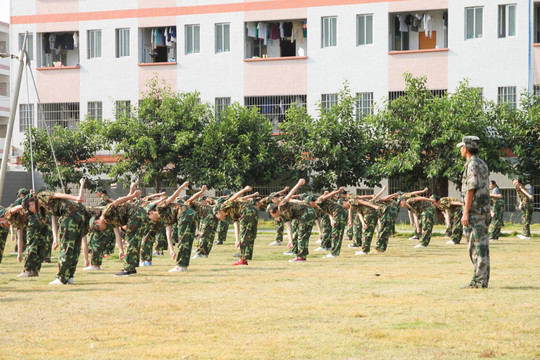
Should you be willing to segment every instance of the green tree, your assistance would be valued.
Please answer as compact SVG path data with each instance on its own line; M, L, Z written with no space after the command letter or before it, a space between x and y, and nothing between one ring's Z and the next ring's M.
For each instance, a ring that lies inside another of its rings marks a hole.
M87 177L87 188L94 189L97 185L96 181L91 180L91 176L95 176L107 171L107 167L94 155L104 148L104 139L100 135L101 124L93 119L79 123L77 129L69 129L56 126L50 130L50 143L46 129L32 129L32 155L30 151L30 133L26 131L22 164L27 170L31 170L31 163L33 154L34 170L42 172L44 182L52 189L61 188L61 184L77 184L82 177ZM51 146L54 150L57 162L55 164ZM62 180L58 177L57 164Z
M425 77L415 78L407 72L404 76L406 83L405 95L387 103L383 110L370 120L377 140L385 146L372 169L372 176L378 179L398 177L403 190L408 190L418 186L419 180L428 182L431 191L439 195L446 195L449 180L460 187L464 161L456 147L464 135L477 135L481 140L481 147L479 155L488 165L491 171L507 173L510 169L510 164L503 156L504 142L501 136L501 118L496 116L498 109L497 104L484 102L479 89L469 87L468 82L461 83L454 93L436 97L427 87Z
M189 160L189 169L190 179L197 184L204 184L216 188L239 188L245 185L256 185L266 183L281 176L287 166L287 162L278 143L278 139L272 133L273 127L266 117L260 114L257 108L248 108L234 103L221 112L219 118L214 118L203 131L200 138Z
M148 90L142 94L142 99L137 107L117 115L117 120L106 123L105 135L115 152L119 155L118 160L111 170L110 176L116 179L122 178L128 182L133 175L139 179L143 185L153 185L157 192L163 179L173 183L182 181L189 176L188 165L202 133L212 117L210 105L200 103L198 92L175 93L168 86L159 83L159 78L155 77L147 84Z
M367 176L371 164L377 153L377 144L371 140L371 131L365 119L355 114L357 98L351 94L348 84L346 82L338 94L336 103L328 109L319 103L318 117L311 117L303 106L292 106L287 113L286 120L282 125L284 146L295 160L294 170L298 173L306 172L310 175L311 189L318 191L336 186L356 186L362 181L370 181Z

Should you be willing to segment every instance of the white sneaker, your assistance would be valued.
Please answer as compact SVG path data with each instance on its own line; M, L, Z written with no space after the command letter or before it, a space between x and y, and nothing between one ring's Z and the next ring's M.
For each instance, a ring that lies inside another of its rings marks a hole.
M288 256L296 255L290 250L285 252L282 254Z
M168 272L184 272L188 271L188 268L186 267L175 266L175 267L169 270Z
M325 255L323 258L333 258L338 257L334 255L330 253L330 254Z
M529 240L530 238L531 237L527 237L523 235L517 235L518 238L524 240Z
M354 244L348 244L348 247L351 248L358 248L360 247Z
M319 252L322 251L327 251L327 249L322 247L318 247L318 248L313 251Z
M65 285L64 282L63 284L59 278L56 278L56 279L50 282L49 285Z
M269 246L281 246L281 242L275 241L271 243L270 242Z
M99 266L91 266L93 265L83 268L84 271L90 271L97 270L101 270L101 267Z
M448 245L455 245L455 243L451 240L450 240L445 243Z
M144 261L140 261L139 263L139 267L143 267L147 265L144 264Z
M420 239L416 236L413 236L408 239L410 240L418 240Z
M424 246L424 245L420 243L420 244L415 245L414 248L424 248L427 246Z
M356 250L355 255L368 255L368 253L366 252L361 251L357 251Z
M70 279L69 277L67 284L69 285L73 285L74 283L74 279L72 276Z
M322 239L318 239L316 242L317 244L321 244L322 243Z

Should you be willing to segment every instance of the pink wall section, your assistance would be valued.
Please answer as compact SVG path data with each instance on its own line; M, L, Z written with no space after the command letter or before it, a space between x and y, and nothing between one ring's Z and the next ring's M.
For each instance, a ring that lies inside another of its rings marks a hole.
M138 19L138 23L139 27L161 27L172 26L176 25L177 20L175 16L168 16L166 17L150 17L140 18Z
M294 95L307 94L307 58L303 58L292 60L280 58L279 60L271 59L249 61L245 61L244 66L244 96L259 96L281 94Z
M448 9L448 0L410 0L408 1L393 1L388 3L388 11L392 12L423 11L432 10Z
M297 9L272 10L260 11L253 11L245 12L244 19L246 22L255 21L269 21L278 20L299 19L303 19L307 18L307 8L301 8Z
M62 22L58 23L40 23L36 24L36 32L39 33L51 32L74 31L78 31L79 27L79 22Z
M74 12L79 12L79 0L36 0L36 15L51 14L57 14L61 8L61 12L69 13Z
M448 89L448 51L443 50L437 51L425 52L421 51L409 52L401 52L388 55L388 87L389 91L400 91L405 88L405 84L403 76L403 72L408 72L415 76L421 76L425 75L427 78L427 87L430 89Z
M173 7L177 6L176 1L177 0L138 0L138 8L152 8L169 7Z
M80 69L53 69L49 70L37 70L37 85L41 103L49 103L58 102L60 98L62 102L80 102Z
M139 93L147 91L146 85L149 78L153 78L156 74L160 80L165 80L170 87L172 91L177 92L177 67L175 63L170 64L139 66L138 69L138 73Z

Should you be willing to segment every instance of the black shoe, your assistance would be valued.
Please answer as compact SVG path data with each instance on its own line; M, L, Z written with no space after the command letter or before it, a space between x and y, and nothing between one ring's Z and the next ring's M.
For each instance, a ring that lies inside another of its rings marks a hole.
M135 270L123 270L120 272L115 274L116 277L131 276L129 275L135 274L138 272Z

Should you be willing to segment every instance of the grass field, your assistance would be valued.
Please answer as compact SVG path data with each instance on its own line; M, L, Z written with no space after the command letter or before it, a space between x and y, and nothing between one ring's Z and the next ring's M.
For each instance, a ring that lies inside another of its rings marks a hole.
M285 246L269 247L273 233L260 233L255 245L254 259L247 268L231 268L235 251L231 232L227 244L214 247L209 259L193 259L188 273L168 273L174 262L167 256L154 258L154 266L139 268L136 276L118 279L112 275L123 268L117 258L105 258L102 272L83 272L81 259L73 286L55 287L47 285L56 275L56 264L45 264L39 278L16 278L22 267L10 253L15 245L9 240L0 269L0 359L375 359L540 359L540 237L525 241L509 235L491 244L491 280L489 289L461 290L459 286L470 282L472 271L466 245L448 246L443 236L434 237L428 249L415 249L407 234L390 239L388 251L383 255L355 256L345 240L340 258L322 259L323 253L314 252L316 236L311 236L310 253L307 263L289 263L283 253Z

